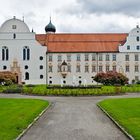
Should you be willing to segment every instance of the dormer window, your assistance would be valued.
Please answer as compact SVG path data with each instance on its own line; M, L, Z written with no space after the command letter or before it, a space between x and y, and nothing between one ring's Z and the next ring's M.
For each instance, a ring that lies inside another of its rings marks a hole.
M130 45L128 45L127 48L127 50L130 50Z
M16 25L12 25L12 29L16 29L18 27Z

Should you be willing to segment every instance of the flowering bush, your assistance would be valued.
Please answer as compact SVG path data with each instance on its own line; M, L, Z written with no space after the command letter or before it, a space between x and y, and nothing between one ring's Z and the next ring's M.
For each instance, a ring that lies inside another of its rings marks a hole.
M16 75L11 72L7 71L3 71L5 72L0 72L0 85L10 85L16 82Z
M94 78L95 81L101 83L105 85L124 85L128 83L128 78L122 74L114 71L109 71L105 73L103 72L96 74L96 76Z

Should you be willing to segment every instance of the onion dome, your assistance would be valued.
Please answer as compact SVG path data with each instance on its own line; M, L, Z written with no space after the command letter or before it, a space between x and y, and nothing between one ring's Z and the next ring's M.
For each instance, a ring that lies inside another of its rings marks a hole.
M45 28L46 33L55 33L56 31L56 29L54 25L52 23L50 18L50 22L49 23Z

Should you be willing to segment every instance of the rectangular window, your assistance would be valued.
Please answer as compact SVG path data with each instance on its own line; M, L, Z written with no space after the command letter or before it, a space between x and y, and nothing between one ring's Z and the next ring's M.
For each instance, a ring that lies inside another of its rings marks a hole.
M129 55L125 55L125 61L129 61Z
M135 56L135 61L139 61L139 55L137 53Z
M101 53L99 56L99 61L102 61L103 59Z
M116 66L115 64L112 68L113 71L116 71Z
M58 67L57 72L61 72L61 65L58 65Z
M77 65L76 68L76 72L80 72L80 65Z
M53 72L52 67L52 65L49 65L49 71L47 72Z
M85 61L89 61L89 55L87 54L85 54Z
M85 72L89 72L89 66L87 64L85 67Z
M139 81L139 76L135 76L135 81Z
M60 55L58 55L58 61L62 61L62 56Z
M49 61L52 62L52 55L49 55Z
M127 50L130 50L130 45L127 45Z
M116 61L116 54L113 54L112 56L112 60L115 61Z
M71 72L71 65L68 65L68 72Z
M96 66L94 65L92 65L92 72L96 72Z
M101 66L99 66L99 72L102 72L103 71L103 67Z
M139 72L139 66L137 65L135 65L135 72Z
M106 61L107 61L111 60L109 58L109 54L107 54L106 57Z
M96 61L96 54L92 54L92 61Z
M81 59L80 54L77 54L77 61L80 61Z
M16 29L16 25L12 25L12 29Z
M110 68L108 64L106 67L106 72L109 71L109 67Z
M140 46L136 46L136 49L139 50L140 50Z
M67 55L67 61L69 61L70 63L71 59L71 55Z
M124 71L129 72L129 65L126 65L126 70Z

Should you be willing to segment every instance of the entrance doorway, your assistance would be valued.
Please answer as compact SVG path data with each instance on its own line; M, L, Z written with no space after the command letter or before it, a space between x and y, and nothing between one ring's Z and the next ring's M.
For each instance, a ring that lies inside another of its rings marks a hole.
M15 74L16 76L16 82L17 84L21 84L22 80L21 82L22 78L21 80L21 75L20 66L18 64L17 60L14 60L11 66L11 72Z

